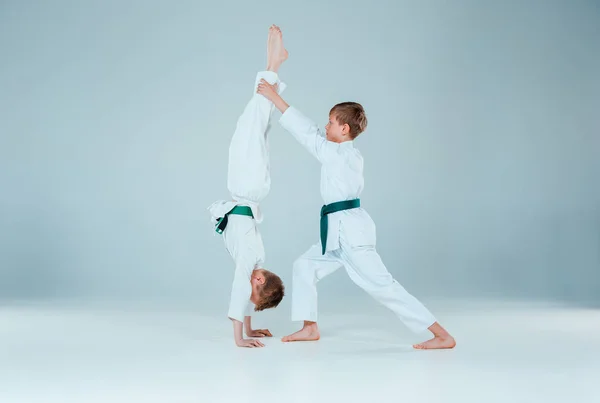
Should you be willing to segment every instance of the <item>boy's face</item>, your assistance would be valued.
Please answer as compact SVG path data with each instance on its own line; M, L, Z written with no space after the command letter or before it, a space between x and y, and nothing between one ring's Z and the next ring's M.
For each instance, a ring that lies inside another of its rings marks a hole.
M349 134L349 124L340 125L337 119L334 115L330 115L329 120L325 127L327 140L334 142L339 143L346 141L351 140Z
M252 273L250 280L252 288L252 292L250 300L255 304L259 301L260 290L265 283L266 279L265 278L264 269L255 269Z

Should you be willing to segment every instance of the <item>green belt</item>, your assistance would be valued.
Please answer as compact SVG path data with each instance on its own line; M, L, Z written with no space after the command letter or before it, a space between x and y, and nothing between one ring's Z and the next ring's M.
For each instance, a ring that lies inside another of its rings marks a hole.
M222 217L218 219L215 225L215 231L220 234L222 234L226 227L228 222L228 215L232 214L236 215L240 215L247 216L254 218L251 208L247 206L236 206Z
M356 208L360 207L360 198L351 200L336 202L323 206L321 210L320 227L320 234L322 249L322 253L324 256L326 249L326 245L328 229L328 219L327 215L333 213L340 211Z

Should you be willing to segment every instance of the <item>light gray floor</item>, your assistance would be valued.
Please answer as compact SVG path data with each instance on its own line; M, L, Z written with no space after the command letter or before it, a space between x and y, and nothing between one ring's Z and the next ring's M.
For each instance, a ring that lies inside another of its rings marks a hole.
M600 402L596 385L600 379L600 311L536 304L471 301L438 301L430 304L440 319L457 337L458 347L450 351L413 351L409 344L425 339L428 335L413 335L385 309L367 304L352 314L347 303L321 316L322 340L318 342L286 344L279 342L280 337L296 329L297 324L287 321L286 312L259 314L255 324L269 327L276 337L264 340L266 347L262 349L239 349L232 344L230 323L220 315L208 316L189 310L136 306L123 307L94 305L69 306L62 304L11 304L0 307L0 403L40 402L300 402L430 402Z

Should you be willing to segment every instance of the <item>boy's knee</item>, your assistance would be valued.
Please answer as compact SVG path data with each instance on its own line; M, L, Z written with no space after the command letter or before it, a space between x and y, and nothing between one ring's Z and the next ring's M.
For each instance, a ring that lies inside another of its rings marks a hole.
M386 293L397 284L397 283L391 274L386 270L375 271L373 270L365 270L363 271L359 271L352 279L360 286L370 292L379 293Z

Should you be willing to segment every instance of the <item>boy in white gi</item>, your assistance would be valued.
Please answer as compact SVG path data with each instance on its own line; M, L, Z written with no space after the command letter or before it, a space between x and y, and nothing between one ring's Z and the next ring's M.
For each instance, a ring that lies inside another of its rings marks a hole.
M268 329L252 330L251 325L251 303L255 305L254 310L259 311L278 306L284 295L284 287L280 277L262 268L265 256L261 235L256 224L262 222L262 214L258 205L266 196L270 189L270 174L267 132L273 104L261 95L253 93L260 79L279 87L279 91L283 91L285 84L279 82L277 71L280 66L287 58L287 52L283 46L281 30L273 25L269 30L268 44L267 70L257 74L252 96L239 119L229 149L228 185L233 201L216 201L209 208L216 232L223 234L225 246L235 263L235 272L232 287L228 315L233 323L235 344L241 347L265 347L259 340L243 338L243 326L248 337L272 336Z
M283 342L319 340L320 336L317 324L317 282L343 266L352 280L379 302L390 309L415 333L429 329L435 336L430 340L412 346L417 349L431 349L454 348L455 340L436 320L432 314L414 297L405 290L390 274L376 251L376 228L370 216L360 205L359 197L363 189L363 158L352 142L367 127L367 120L362 105L352 102L347 102L336 105L331 109L324 136L315 123L285 102L270 83L262 80L256 91L272 101L282 113L280 124L296 138L321 164L321 195L325 203L321 210L321 242L314 245L295 261L293 268L292 321L304 321L303 329L283 338Z

